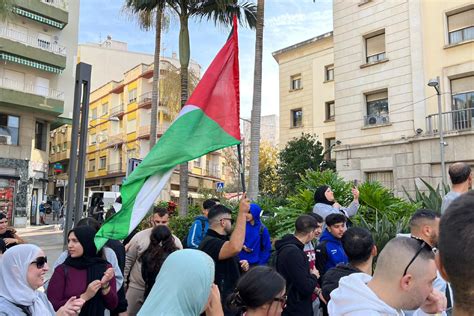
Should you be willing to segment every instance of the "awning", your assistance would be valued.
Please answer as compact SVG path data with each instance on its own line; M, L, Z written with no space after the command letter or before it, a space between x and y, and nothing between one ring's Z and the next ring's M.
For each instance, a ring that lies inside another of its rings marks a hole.
M41 70L42 70L58 74L62 72L62 69L58 67L53 66L39 62L31 60L11 54L3 52L1 53L0 54L0 60L3 60L8 61L27 66Z
M204 199L204 195L196 192L188 192L188 197L190 197L194 199ZM177 190L171 190L170 192L170 196L178 198L180 194L181 193Z
M49 25L55 27L59 29L63 29L65 26L65 24L45 17L34 13L23 9L18 7L13 7L13 12L21 16L23 16L41 23Z

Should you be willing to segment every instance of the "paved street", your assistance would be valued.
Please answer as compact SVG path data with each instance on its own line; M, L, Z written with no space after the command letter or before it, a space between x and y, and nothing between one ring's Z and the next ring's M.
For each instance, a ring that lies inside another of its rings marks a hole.
M17 229L18 235L25 239L27 243L35 244L43 249L45 253L48 258L48 262L50 269L47 274L48 280L51 276L53 271L52 266L61 253L62 251L63 235L63 231L58 230L57 225L47 225L43 226L29 226L31 227Z

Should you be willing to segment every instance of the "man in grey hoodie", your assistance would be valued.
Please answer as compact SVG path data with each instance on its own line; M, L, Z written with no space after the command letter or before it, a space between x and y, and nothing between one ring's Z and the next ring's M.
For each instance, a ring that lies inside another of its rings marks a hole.
M434 259L434 254L426 244L412 238L402 237L397 237L388 242L380 254L373 277L364 273L355 273L341 279L338 288L331 293L331 300L328 307L329 315L334 316L344 315L351 316L391 315L396 316L404 315L403 310L414 310L420 308L414 315L424 315L424 313L437 313L443 311L446 307L446 299L442 293L433 289L433 282L436 277L436 267Z

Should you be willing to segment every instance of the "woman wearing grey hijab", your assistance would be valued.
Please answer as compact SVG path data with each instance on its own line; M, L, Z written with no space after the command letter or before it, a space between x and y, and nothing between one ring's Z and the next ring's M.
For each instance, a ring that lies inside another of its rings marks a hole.
M63 316L76 315L85 302L81 299L72 298L63 306L56 313L44 293L37 290L43 285L46 272L48 271L47 258L44 253L39 247L29 244L23 244L11 248L2 256L2 260L0 264L0 315L15 316L42 316L59 315Z

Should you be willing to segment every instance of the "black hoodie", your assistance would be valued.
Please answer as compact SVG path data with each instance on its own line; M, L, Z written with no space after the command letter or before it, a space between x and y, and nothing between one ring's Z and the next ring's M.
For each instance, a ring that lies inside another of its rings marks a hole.
M277 253L276 266L277 270L285 279L288 298L286 307L281 315L288 316L292 315L297 316L309 316L313 315L312 304L312 294L318 282L316 276L312 275L310 271L308 259L304 251L304 244L297 239L294 235L286 235L280 240L276 241L275 246Z
M322 282L322 292L323 296L328 303L330 299L330 293L335 289L339 287L339 280L343 277L347 276L354 273L358 273L363 272L349 264L340 264L335 267L330 269L324 274Z

